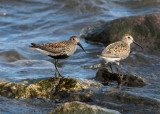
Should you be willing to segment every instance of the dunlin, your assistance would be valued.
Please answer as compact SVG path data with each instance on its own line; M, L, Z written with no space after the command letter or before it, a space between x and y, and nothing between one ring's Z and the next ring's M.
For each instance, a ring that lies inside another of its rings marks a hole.
M121 60L125 59L129 56L130 50L130 44L133 43L134 43L142 48L139 44L134 41L133 37L129 34L125 34L122 39L121 41L118 41L109 45L102 51L101 55L98 55L98 57L103 58L107 65L108 64L110 66L112 73L113 71L111 65L111 64L115 64L114 63L118 65L119 65ZM119 73L117 66L116 69L117 67L117 72Z
M32 47L31 45L30 47L35 49L43 54L51 57L55 59L55 67L56 69L55 76L57 76L57 72L58 72L60 77L62 77L62 76L57 67L58 61L60 59L64 59L69 57L76 51L77 47L78 44L83 50L85 52L84 48L82 46L79 41L79 38L76 36L71 36L69 40L53 42L52 43L40 44L31 43Z

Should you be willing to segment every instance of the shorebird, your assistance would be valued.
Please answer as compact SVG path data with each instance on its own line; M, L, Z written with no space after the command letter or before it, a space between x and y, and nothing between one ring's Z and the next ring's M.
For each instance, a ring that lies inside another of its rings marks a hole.
M125 34L122 39L121 41L118 41L114 43L109 44L102 52L101 55L96 55L99 57L103 59L110 68L113 74L112 66L110 65L115 64L118 66L119 66L120 62L120 61L125 59L129 56L130 52L130 44L134 43L139 46L143 49L139 44L134 41L133 37L129 34ZM117 69L117 73L119 73L118 67L116 67Z
M43 54L53 58L55 59L55 63L54 64L56 69L55 74L55 76L57 76L57 72L59 73L59 77L63 77L62 76L57 67L58 61L60 59L64 59L69 57L76 51L77 47L78 44L82 49L85 53L86 52L82 46L79 41L79 38L77 36L73 36L68 40L63 41L51 42L53 43L39 44L31 43L31 46L30 47L35 49Z

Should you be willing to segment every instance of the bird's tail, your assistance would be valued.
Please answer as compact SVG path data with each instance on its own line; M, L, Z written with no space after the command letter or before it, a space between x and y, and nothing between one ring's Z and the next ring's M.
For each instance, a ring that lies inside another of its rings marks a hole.
M101 58L103 57L100 55L96 55Z
M36 48L37 46L37 44L33 43L30 44L32 45L28 47L32 48Z

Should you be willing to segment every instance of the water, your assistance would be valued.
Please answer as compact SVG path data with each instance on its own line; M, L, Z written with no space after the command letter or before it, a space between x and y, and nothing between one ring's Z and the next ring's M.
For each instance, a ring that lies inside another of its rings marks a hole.
M31 78L39 78L50 77L54 76L55 69L53 64L54 60L51 58L43 55L38 52L33 50L28 47L32 42L37 43L43 43L61 40L68 40L70 36L74 35L79 36L84 35L87 30L111 20L113 20L122 17L146 14L156 13L160 13L160 1L158 0L91 0L44 0L1 0L0 3L0 78L3 78L7 80L14 81ZM160 100L160 93L159 95L160 87L159 83L160 79L160 54L156 51L151 53L138 51L138 52L133 52L129 58L122 64L122 68L124 72L126 72L142 76L142 77L150 84L142 88L130 88L124 87L125 90L130 91L135 91L146 96L155 98ZM87 42L83 39L81 39L81 43L87 52L87 54L84 53L81 48L78 47L77 52L69 58L64 60L59 60L59 67L60 71L63 75L67 77L86 78L90 78L94 77L96 73L98 68L92 69L85 68L85 66L94 65L99 63L102 61L96 55L100 53L105 46L101 44ZM134 54L138 53L138 56Z

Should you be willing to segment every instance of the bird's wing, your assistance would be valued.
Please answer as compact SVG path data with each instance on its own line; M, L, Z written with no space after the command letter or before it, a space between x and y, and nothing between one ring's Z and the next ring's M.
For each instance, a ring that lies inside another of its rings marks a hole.
M118 42L113 43L109 45L103 50L102 55L102 56L106 57L110 57L114 58L121 57L124 55L129 54L127 53L131 50L130 49L127 43L126 43L122 41L118 41Z
M55 42L43 44L38 44L30 43L33 45L29 47L36 48L38 48L42 50L49 51L47 52L56 53L54 54L62 52L67 46L68 45L67 41L58 41L60 42Z

